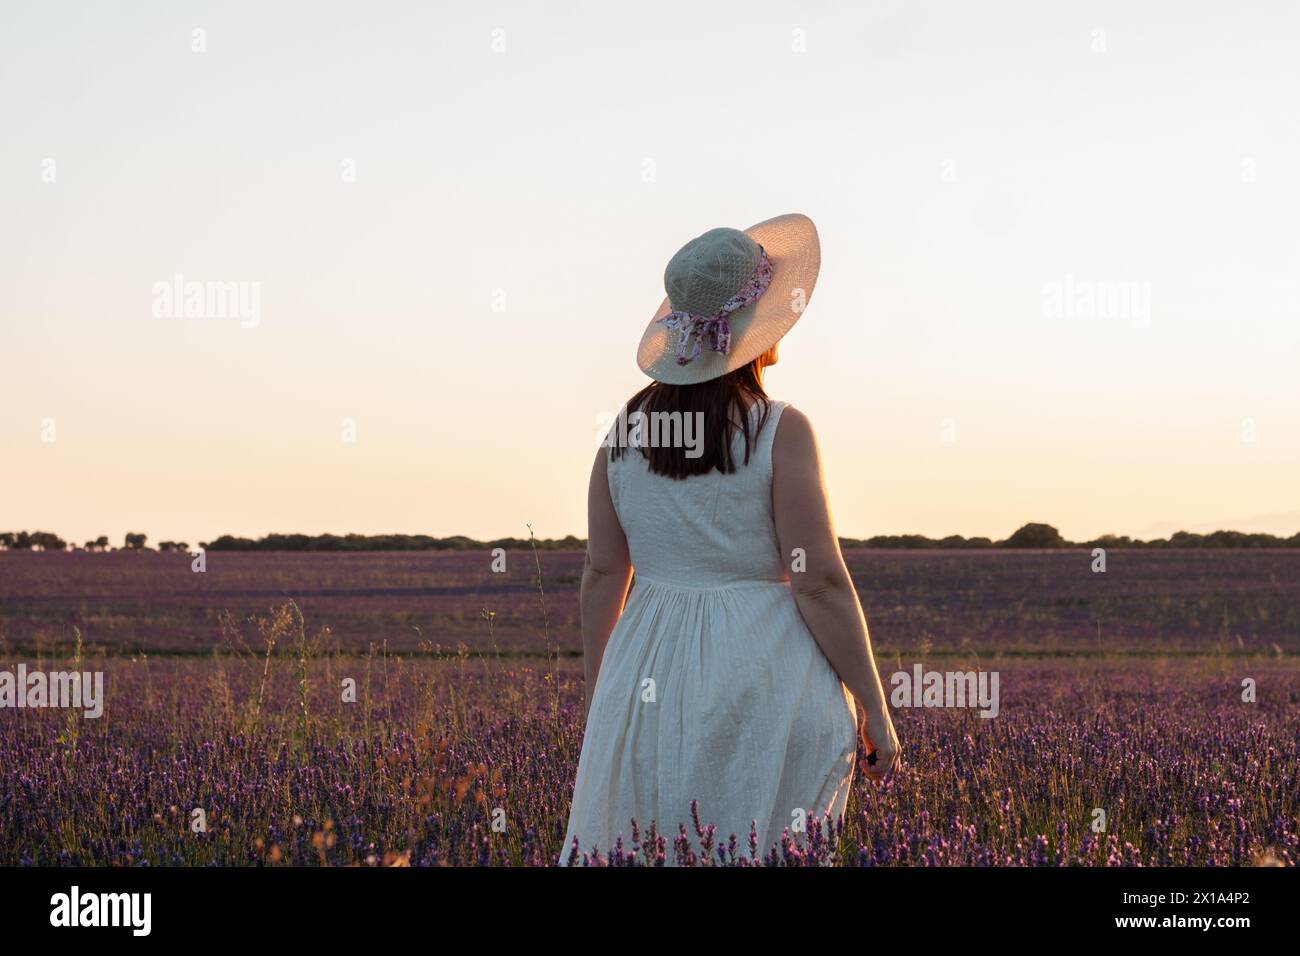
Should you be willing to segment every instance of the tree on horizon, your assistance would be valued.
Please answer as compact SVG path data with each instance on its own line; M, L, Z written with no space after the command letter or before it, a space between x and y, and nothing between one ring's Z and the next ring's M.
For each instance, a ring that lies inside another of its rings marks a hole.
M1043 548L1059 548L1069 546L1056 528L1048 524L1031 522L1024 525L1011 535L1002 545L1003 547L1036 549Z

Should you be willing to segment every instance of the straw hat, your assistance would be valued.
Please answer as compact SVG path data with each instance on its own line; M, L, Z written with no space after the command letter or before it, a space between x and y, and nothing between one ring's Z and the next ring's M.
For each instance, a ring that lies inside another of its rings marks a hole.
M705 382L744 367L776 344L799 318L811 296L821 263L817 229L809 217L794 212L767 220L742 231L729 228L715 228L688 242L671 258L664 275L667 296L656 311L641 340L636 358L642 371L659 382L681 385Z

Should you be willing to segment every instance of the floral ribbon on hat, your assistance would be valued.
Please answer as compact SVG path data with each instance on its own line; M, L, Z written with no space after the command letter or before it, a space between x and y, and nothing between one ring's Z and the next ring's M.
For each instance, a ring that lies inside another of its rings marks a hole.
M657 321L665 323L668 329L680 332L676 350L678 365L687 365L701 354L702 345L706 344L714 352L729 353L731 334L727 316L757 300L769 286L773 275L773 265L760 245L760 261L755 271L742 287L713 315L703 316L680 310L671 312ZM687 342L693 335L695 339L692 352L687 353Z

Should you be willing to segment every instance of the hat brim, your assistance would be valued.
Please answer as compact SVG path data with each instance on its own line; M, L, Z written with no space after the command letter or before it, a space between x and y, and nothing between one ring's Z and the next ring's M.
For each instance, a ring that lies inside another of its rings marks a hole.
M654 380L667 384L683 385L705 382L744 367L776 344L797 322L811 297L820 268L820 245L815 225L807 216L796 213L774 217L743 231L762 246L773 264L773 279L759 299L727 317L731 333L730 351L725 354L706 349L688 364L678 365L676 352L678 333L659 321L674 309L666 297L653 316L638 346L637 362L642 371Z

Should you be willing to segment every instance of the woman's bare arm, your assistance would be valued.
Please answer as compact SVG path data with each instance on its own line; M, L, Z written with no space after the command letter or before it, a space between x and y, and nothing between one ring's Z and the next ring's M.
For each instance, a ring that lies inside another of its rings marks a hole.
M898 745L871 647L866 621L833 528L815 436L807 417L789 406L782 412L773 446L773 501L776 527L783 558L790 566L794 549L802 549L806 562L802 571L791 571L791 582L800 614L833 668L862 709L861 731L869 749L877 752L876 764L865 768L868 776L882 779L897 759Z
M608 449L603 446L597 453L590 477L588 496L588 544L580 590L581 628L583 637L585 684L584 720L589 710L606 644L624 606L632 571L626 538L613 506L606 473Z

